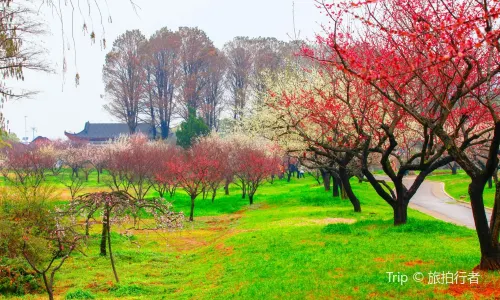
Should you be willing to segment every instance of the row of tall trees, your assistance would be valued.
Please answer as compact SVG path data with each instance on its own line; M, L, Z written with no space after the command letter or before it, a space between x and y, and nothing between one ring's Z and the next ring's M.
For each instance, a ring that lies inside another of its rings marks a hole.
M262 75L266 71L274 72L283 67L285 60L298 50L297 43L285 43L273 38L259 38L237 37L224 45L223 49L217 49L205 32L198 28L182 27L175 31L163 27L147 39L139 30L127 31L116 39L111 50L107 55L103 71L103 79L105 83L106 96L110 102L104 106L109 113L128 124L131 133L134 133L138 122L145 121L154 125L154 136L165 140L169 135L174 118L187 119L191 108L212 129L218 130L222 113L227 112L233 119L238 120L252 107L252 102L258 102L262 93L266 91Z

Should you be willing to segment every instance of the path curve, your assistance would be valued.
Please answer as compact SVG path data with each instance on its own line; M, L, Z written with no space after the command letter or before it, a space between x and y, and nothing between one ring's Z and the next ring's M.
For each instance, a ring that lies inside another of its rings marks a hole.
M472 210L470 204L457 201L446 193L444 189L444 183L425 180L410 201L409 207L444 221L458 225L467 227L471 229L475 229L474 219L472 214ZM411 177L404 179L405 185L410 186L413 180ZM491 220L491 210L486 209L487 219Z

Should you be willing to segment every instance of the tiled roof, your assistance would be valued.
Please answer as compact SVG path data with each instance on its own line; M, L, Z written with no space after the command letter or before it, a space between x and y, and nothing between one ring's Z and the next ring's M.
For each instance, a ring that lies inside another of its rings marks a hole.
M102 140L113 139L118 137L121 135L129 135L129 128L127 124L121 123L93 123L87 122L84 129L80 132L72 135L79 138L93 140L93 139ZM136 133L142 133L148 136L152 136L152 126L146 123L142 123L137 125L136 129Z

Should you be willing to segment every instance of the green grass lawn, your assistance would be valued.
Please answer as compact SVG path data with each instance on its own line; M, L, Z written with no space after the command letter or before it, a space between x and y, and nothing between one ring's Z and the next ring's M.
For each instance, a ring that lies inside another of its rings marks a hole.
M493 299L500 296L500 273L480 273L479 285L435 285L413 281L411 277L415 272L422 272L426 278L429 272L470 272L479 262L479 248L474 231L439 221L410 209L408 225L397 227L392 226L392 210L373 190L369 184L353 182L354 191L361 199L363 213L354 213L349 201L333 198L309 176L304 179L295 179L290 183L280 181L262 186L255 196L255 203L251 208L241 196L237 187L232 187L229 197L220 192L214 203L209 200L197 200L195 211L195 222L186 224L184 229L176 232L131 230L125 235L128 224L113 226L113 239L120 284L114 282L109 260L99 256L98 243L100 227L95 227L84 256L78 253L66 263L56 277L55 292L60 299L81 299L91 294L97 299L357 299L456 299ZM189 199L180 191L173 200L175 209L187 212ZM389 282L387 272L399 272L410 276L406 284ZM45 294L20 297L24 299L43 299Z
M444 182L445 186L445 190L449 195L458 200L470 202L470 199L468 193L468 188L470 181L470 179L466 173L462 170L458 171L456 175L451 175L451 171L447 170L443 172L440 170L432 174L427 177L428 180ZM484 202L486 207L492 208L494 203L494 197L495 191L494 187L489 189L487 185L484 191Z

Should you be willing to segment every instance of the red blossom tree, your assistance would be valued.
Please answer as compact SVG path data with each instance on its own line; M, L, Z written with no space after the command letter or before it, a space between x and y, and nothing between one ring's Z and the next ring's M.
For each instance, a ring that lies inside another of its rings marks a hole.
M123 176L130 188L131 195L136 199L144 199L146 195L152 187L152 179L154 175L153 171L158 162L157 161L157 155L159 154L156 147L152 144L148 142L148 138L143 135L133 135L128 140L128 147L124 149L117 154L117 158L122 165L123 171Z
M499 18L500 4L492 1L412 1L382 0L378 1L329 3L318 1L318 6L330 17L331 24L326 29L327 35L318 37L319 48L304 48L303 54L358 78L377 91L385 100L390 102L406 113L440 140L448 152L471 178L469 193L482 256L479 269L500 270L500 195L496 194L494 210L489 225L484 208L483 191L486 183L498 166L498 153L500 142L500 120L496 100L498 93L498 80L500 71ZM483 143L488 149L484 167L478 166L468 148Z
M181 154L181 148L165 144L161 144L156 146L157 147L155 159L156 163L153 169L152 186L154 190L158 192L160 197L164 198L168 192L170 197L173 197L178 186L177 178L175 177L175 173L170 170L167 166L173 166Z
M235 153L232 154L233 166L233 170L236 178L244 190L243 192L248 194L249 200L249 205L253 204L255 194L258 188L265 180L278 173L281 162L279 155L269 155L261 149L257 149L249 146L240 147Z
M213 203L217 192L223 183L228 186L230 181L231 183L234 170L232 170L229 161L229 157L231 149L231 146L229 142L224 140L217 136L208 136L200 139L196 145L196 147L200 147L201 149L205 149L207 156L211 159L217 162L217 163L212 164L209 170L210 176L208 177L208 181L205 193L211 192L211 199Z
M190 210L189 221L193 221L194 219L195 198L209 187L210 181L214 174L214 170L219 170L221 162L214 158L207 155L206 150L199 142L190 148L182 152L180 156L174 161L167 162L165 166L169 171L176 178L179 185L189 196L191 200L191 206Z
M49 153L45 152L38 146L34 144L30 145L26 145L19 143L13 143L11 146L2 148L2 154L3 158L1 170L5 180L22 194L28 200L32 198L35 198L40 188L46 177L46 173L52 170L53 166L57 163L55 157Z

